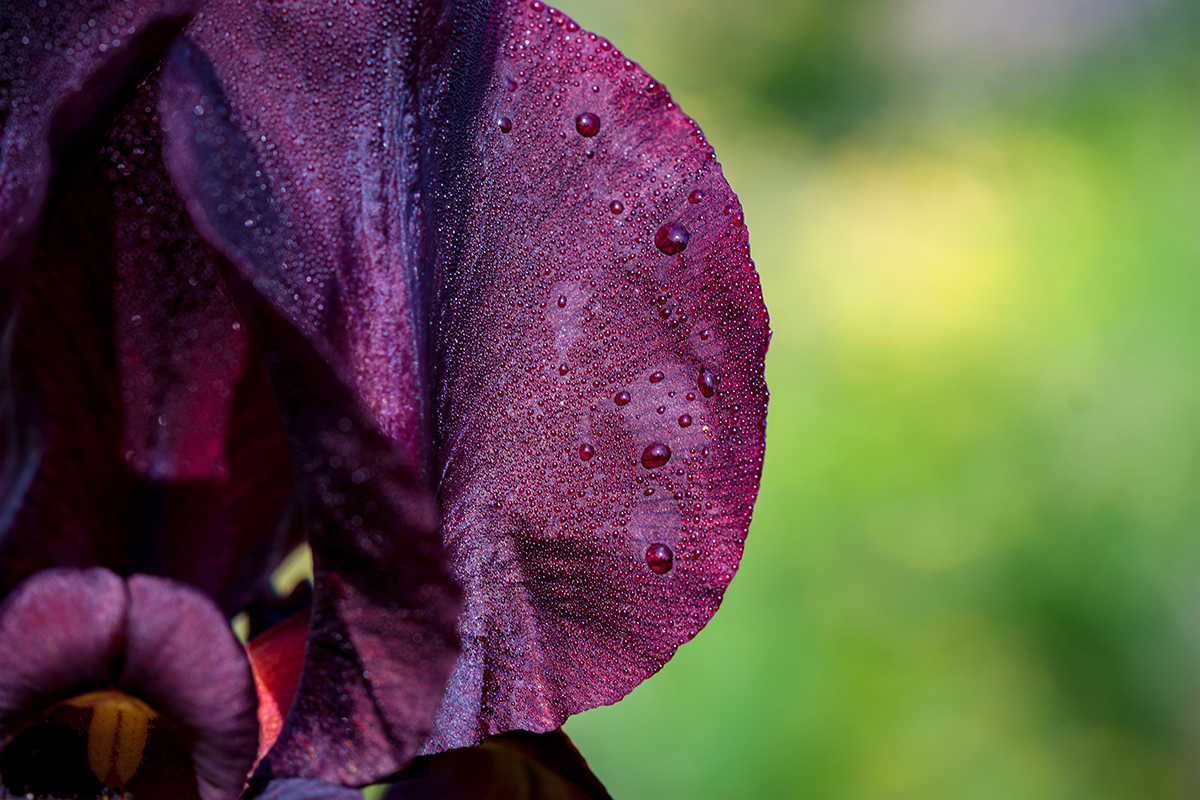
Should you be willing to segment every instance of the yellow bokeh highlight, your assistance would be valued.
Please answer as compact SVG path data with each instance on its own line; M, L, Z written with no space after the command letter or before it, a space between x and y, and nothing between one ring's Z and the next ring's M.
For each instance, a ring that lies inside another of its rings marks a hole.
M1014 272L1016 257L1012 239L1009 209L999 188L966 166L917 154L887 160L862 152L849 152L835 159L815 177L797 210L796 230L799 260L810 273L815 305L834 337L847 346L910 352L957 342L963 337L985 337L998 328L1004 308L1006 281Z

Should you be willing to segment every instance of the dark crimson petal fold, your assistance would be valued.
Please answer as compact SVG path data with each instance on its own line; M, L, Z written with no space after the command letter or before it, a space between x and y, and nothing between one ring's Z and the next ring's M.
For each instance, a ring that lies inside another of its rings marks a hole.
M240 7L215 3L189 32L218 60L214 65L200 47L182 41L173 49L163 76L164 125L171 142L168 162L200 231L229 264L227 279L268 350L273 382L286 418L314 557L314 596L306 661L296 697L277 741L256 770L257 778L306 777L350 785L366 784L400 769L428 738L457 649L458 590L450 576L440 540L436 505L420 463L419 437L407 428L420 413L404 386L374 380L370 363L354 354L354 337L340 326L349 310L360 320L365 311L351 299L338 297L335 273L348 282L366 281L358 247L370 244L392 260L388 242L363 242L356 217L348 211L331 233L308 220L307 202L324 202L327 194L309 198L289 179L276 151L297 146L312 100L293 96L305 86L290 82L323 47L344 46L345 27L314 26L308 14L251 4ZM295 118L260 132L243 108L277 110L282 103ZM413 377L412 350L399 335L387 369ZM342 65L325 63L313 82L347 87ZM407 314L402 280L382 303L380 313ZM284 89L238 103L238 85L252 93L279 84L274 68L290 75ZM370 405L362 386L375 386L391 410ZM360 8L366 26L375 15L396 16L398 8ZM323 235L346 238L329 250L320 241ZM245 83L231 84L222 69L244 75ZM344 128L334 125L326 134L335 138Z
M162 166L156 74L138 83L183 24L188 6L98 2L85 14L78 4L20 13L14 34L28 33L39 48L19 56L27 62L52 54L41 75L53 87L64 62L87 67L66 99L40 93L30 74L14 78L4 145L22 144L7 155L5 181L20 181L25 163L36 155L41 173L55 172L54 189L43 212L29 192L24 213L42 221L22 235L29 268L20 293L5 297L17 309L0 356L0 427L4 431L0 518L0 590L46 566L102 564L124 574L154 572L190 582L213 596L231 613L262 593L266 574L290 541L285 510L290 497L292 473L277 404L214 268ZM53 28L68 21L89 32L89 19L112 34L86 33L89 58L67 58L79 31ZM25 270L15 256L0 262L0 282ZM104 61L97 53L134 50L144 58L123 57ZM57 117L29 117L29 108L55 109ZM13 195L0 195L0 215Z
M125 581L104 568L44 570L17 587L0 608L0 733L9 734L59 702L94 690L115 689L140 699L179 726L186 736L202 800L232 800L238 797L254 759L257 740L256 699L248 661L219 609L204 595L189 586L158 577L135 576Z
M558 730L542 734L518 731L489 738L482 745L443 752L430 757L421 774L403 777L387 793L386 800L609 800L609 795L565 734Z
M400 510L371 523L360 513L390 484L401 498L435 490L455 579L463 589L462 649L426 753L474 743L508 729L553 730L570 714L619 699L664 663L715 611L739 559L762 466L767 319L739 208L709 147L660 86L605 43L538 2L393 3L383 6L214 2L187 32L194 45L179 44L164 75L170 166L199 228L275 314L259 312L281 357L274 364L298 459L312 483L308 508L325 510L326 534L315 537L318 592L310 652L325 657L348 643L344 668L305 669L297 708L321 709L333 686L348 694L362 690L350 666L367 666L363 641L387 661L388 629L377 614L390 600L368 568L385 563L350 535L361 524L378 542L424 542L434 532L426 518ZM335 519L326 496L348 486L345 458L386 461L390 448L398 472L365 470L358 505L334 504L354 526ZM299 774L287 764L301 749L286 728L266 764L275 774ZM385 732L403 678L372 694ZM410 613L421 606L409 596L391 602ZM343 432L355 445L342 453L332 446Z

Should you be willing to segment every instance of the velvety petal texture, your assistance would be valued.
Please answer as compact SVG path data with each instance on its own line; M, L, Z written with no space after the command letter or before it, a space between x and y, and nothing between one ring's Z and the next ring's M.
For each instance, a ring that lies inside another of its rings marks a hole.
M509 729L551 731L570 714L617 700L658 668L708 621L738 565L761 469L766 405L763 365L769 330L739 205L698 128L651 78L601 40L536 0L326 5L211 2L173 51L163 78L168 163L201 233L231 263L280 358L273 369L313 511L327 521L313 536L317 582L310 652L332 660L304 674L294 712L261 770L351 781L366 771L363 752L389 739L397 768L429 731L425 753L460 747ZM434 567L438 514L454 577L465 596L457 626L461 649L435 721L413 686L431 687L453 644L453 604ZM360 722L341 741L358 742L310 773L316 746L334 731L312 729L311 714L337 688ZM409 571L389 586L370 576L402 565ZM391 560L408 542L428 562ZM395 651L399 642L426 647L431 633L441 649ZM346 470L357 489L345 495Z
M617 700L658 668L711 618L738 564L762 467L766 399L763 366L769 330L740 208L701 132L652 78L600 39L540 2L491 2L487 27L462 43L452 86L437 110L440 130L429 157L428 193L436 226L428 269L437 282L432 314L438 341L439 492L445 537L466 598L459 624L463 647L429 751L478 740L483 735L511 729L552 730L570 714Z
M125 581L102 567L87 570L47 569L19 586L0 608L0 729L8 738L60 702L95 691L116 690L144 702L180 729L189 750L200 800L232 800L238 797L253 759L257 740L256 701L248 661L221 613L206 596L188 586L158 577L135 576Z
M610 800L607 792L591 772L566 735L560 731L543 734L516 731L487 739L482 745L447 751L428 758L428 763L420 764L395 784L386 795L387 800Z

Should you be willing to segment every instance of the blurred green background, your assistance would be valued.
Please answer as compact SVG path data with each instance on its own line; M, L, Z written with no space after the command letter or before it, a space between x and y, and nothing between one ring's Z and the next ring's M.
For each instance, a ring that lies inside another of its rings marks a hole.
M568 0L560 7L643 64L703 126L743 203L775 333L767 364L772 394L764 481L742 567L713 623L656 676L617 705L572 718L567 729L617 800L724 798L1121 799L1200 798L1200 22L1195 0Z

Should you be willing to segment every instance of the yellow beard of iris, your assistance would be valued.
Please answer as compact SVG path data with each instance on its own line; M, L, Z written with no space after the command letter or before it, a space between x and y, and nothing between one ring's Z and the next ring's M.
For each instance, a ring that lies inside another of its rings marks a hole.
M110 788L122 788L135 776L142 761L151 722L159 715L144 702L117 691L100 691L79 696L66 701L65 705L92 710L92 716L87 735L87 750L89 767L98 779Z

